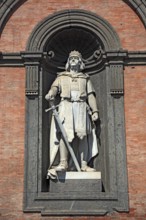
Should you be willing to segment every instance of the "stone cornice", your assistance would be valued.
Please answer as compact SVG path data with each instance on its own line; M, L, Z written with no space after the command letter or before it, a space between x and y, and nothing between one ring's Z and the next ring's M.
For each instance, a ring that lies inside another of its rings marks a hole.
M22 67L28 65L36 65L40 64L41 60L42 60L46 57L46 53L36 52L30 53L32 52L26 52L10 53L2 53L1 51L0 56L0 67L4 66L9 67Z
M47 53L45 52L29 52L9 53L2 53L1 51L0 56L0 67L22 67L28 65L38 65L46 59L47 55ZM126 66L136 65L134 66L141 65L146 65L146 51L130 51L122 50L120 51L109 51L103 52L103 58L105 62L105 63L112 64L116 64L121 63ZM51 59L50 56L49 59Z
M108 62L109 63L113 63L117 64L121 62L122 63L124 64L122 65L129 66L146 65L146 51L130 51L125 50L121 51L110 51L106 52L106 59Z

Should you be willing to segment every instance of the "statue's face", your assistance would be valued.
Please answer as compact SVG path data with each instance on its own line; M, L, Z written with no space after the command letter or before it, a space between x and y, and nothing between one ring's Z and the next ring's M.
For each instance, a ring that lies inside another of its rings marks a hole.
M80 66L80 62L79 57L75 56L73 56L69 58L69 64L71 67Z

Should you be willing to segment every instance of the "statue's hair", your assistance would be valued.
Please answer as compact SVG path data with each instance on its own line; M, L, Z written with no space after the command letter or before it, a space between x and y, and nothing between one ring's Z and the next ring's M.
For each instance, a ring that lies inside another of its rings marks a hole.
M80 70L84 70L85 69L85 65L81 58L79 56L80 69ZM65 70L68 71L70 70L69 57L65 66Z

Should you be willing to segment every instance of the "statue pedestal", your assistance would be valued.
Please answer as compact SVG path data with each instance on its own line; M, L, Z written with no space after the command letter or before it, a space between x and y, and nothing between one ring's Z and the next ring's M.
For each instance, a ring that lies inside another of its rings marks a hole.
M58 179L55 181L50 180L50 192L70 192L68 191L75 192L79 191L84 192L100 192L102 191L101 176L101 172L57 172L58 176Z

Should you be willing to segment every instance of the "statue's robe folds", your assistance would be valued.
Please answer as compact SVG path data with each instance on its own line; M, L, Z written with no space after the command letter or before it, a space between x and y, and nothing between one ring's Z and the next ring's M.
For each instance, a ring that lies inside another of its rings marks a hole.
M81 73L72 74L69 72L61 72L58 76L50 88L56 87L59 95L61 99L58 110L59 117L66 131L68 140L74 150L76 156L79 160L78 153L78 149L82 143L86 151L88 156L87 155L86 161L88 162L94 157L98 154L97 140L95 132L95 128L94 124L91 119L92 110L88 104L88 96L95 93L94 89L88 75ZM59 163L57 157L59 146L59 142L61 135L58 127L55 121L53 115L52 119L50 133L50 165L48 171L54 173L52 168Z

